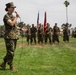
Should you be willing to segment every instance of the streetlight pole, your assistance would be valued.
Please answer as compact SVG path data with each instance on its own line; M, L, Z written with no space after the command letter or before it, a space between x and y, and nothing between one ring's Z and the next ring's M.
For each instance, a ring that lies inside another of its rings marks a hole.
M64 2L66 9L66 23L68 23L68 5L70 4L67 0Z
M66 24L62 24L63 32L63 40L64 42L68 41L69 43L69 38L70 30L67 28L71 27L71 24L68 23L68 6L70 3L66 0L65 0L64 5L65 3L66 11Z

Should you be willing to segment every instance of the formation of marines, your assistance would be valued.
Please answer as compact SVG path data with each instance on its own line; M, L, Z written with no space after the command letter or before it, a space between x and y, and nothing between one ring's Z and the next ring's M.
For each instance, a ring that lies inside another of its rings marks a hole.
M49 41L49 44L54 44L56 41L59 45L59 42L60 44L59 37L61 33L61 31L56 22L54 26L52 27L54 28L50 27L50 25L48 22L47 24L47 28L45 32L44 29L43 25L39 24L39 27L38 28L33 25L35 24L32 24L32 27L28 25L27 24L27 29L26 33L27 41L28 44L33 44L33 41L36 45L37 43L40 44L41 42L41 44L45 43L46 45ZM70 31L68 27L67 26L66 24L64 28L63 29L63 33L62 31L63 37L63 41L65 42L69 42Z
M39 27L37 28L34 26L34 24L32 24L32 27L28 25L27 27L26 36L27 37L27 41L29 45L29 43L32 44L34 42L35 44L37 44L37 41L38 41L38 44L42 43L41 44L44 43L47 44L48 41L49 41L49 44L55 43L56 40L59 43L59 34L60 34L60 28L57 26L57 23L55 23L55 26L53 28L51 28L49 23L47 23L47 28L46 31L44 32L43 25L39 24ZM38 39L38 40L37 40Z

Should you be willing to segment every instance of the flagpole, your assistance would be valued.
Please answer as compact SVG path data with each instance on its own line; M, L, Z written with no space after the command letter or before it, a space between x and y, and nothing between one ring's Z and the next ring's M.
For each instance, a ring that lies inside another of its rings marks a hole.
M46 17L47 16L45 11L44 16L44 32L45 32L47 28L47 24Z
M37 29L39 26L39 12L38 10L37 22Z

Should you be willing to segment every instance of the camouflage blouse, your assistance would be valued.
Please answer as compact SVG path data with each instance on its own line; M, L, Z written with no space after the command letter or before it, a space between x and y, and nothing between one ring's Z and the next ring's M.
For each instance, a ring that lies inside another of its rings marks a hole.
M8 22L8 20L14 21L12 20L14 20L14 16L8 13L4 16L4 18L3 19L5 27L5 33L4 38L7 39L18 39L18 31L16 23L14 26L10 26Z

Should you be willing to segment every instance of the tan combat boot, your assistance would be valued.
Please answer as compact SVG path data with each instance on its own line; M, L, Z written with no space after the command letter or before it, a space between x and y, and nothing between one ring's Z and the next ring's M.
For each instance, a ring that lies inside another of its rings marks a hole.
M10 70L13 70L11 71L15 70L15 67L13 65L10 65Z

